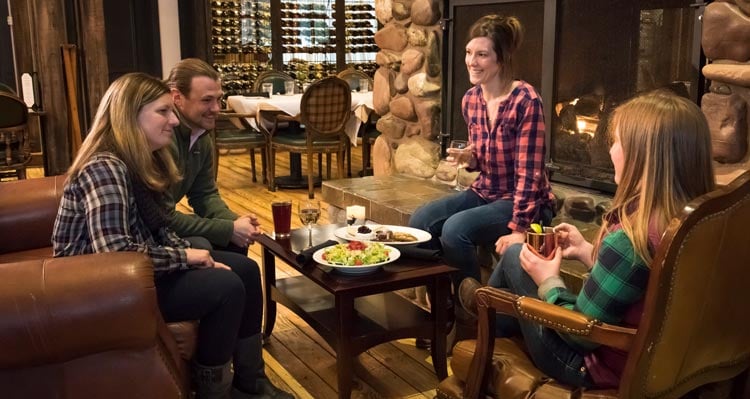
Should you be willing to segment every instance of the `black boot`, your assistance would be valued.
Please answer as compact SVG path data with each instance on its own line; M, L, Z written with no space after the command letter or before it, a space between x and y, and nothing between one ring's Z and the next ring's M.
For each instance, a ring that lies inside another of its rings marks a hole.
M192 370L193 379L196 389L196 394L195 399L230 399L230 393L232 385L232 378L230 361L223 365L210 367L201 365L193 361Z
M294 396L275 387L267 377L264 370L264 363L262 355L262 334L259 333L250 337L238 340L234 355L234 368L235 374L233 382L232 399L294 399Z

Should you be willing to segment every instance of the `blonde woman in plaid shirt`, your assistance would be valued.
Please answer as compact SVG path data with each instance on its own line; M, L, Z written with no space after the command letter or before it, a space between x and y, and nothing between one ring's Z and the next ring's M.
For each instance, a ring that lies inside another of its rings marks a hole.
M418 209L409 221L410 226L429 231L434 239L426 245L442 250L445 262L461 271L453 275L456 288L465 277L480 278L476 247L480 245L493 245L501 255L510 244L524 241L526 231L532 223L541 221L548 225L553 217L553 198L544 165L545 135L542 101L532 86L524 81L513 79L512 56L521 42L522 28L517 18L489 14L475 22L469 31L465 60L471 82L474 86L467 91L462 100L463 115L468 127L469 151L460 155L449 151L449 159L459 164L468 164L467 170L481 172L468 190L437 200Z
M180 178L167 146L172 142L173 129L179 122L175 114L169 88L160 80L141 73L131 73L116 79L103 97L90 131L69 171L52 236L54 256L68 256L100 252L129 251L146 253L153 262L158 303L165 321L200 320L197 345L193 363L197 398L229 398L230 390L234 398L288 398L292 396L274 387L264 375L260 334L262 303L259 268L255 262L238 253L195 249L168 228L168 215L163 192ZM230 359L234 359L234 379L230 370Z

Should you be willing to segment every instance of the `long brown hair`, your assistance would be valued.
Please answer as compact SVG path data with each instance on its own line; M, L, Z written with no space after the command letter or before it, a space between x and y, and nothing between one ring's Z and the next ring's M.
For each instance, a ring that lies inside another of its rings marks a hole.
M523 28L519 20L513 16L505 16L494 14L483 16L470 27L467 40L467 43L473 39L479 37L488 37L493 43L493 49L497 55L498 61L503 64L503 74L504 78L509 79L513 77L513 70L512 55L520 45L523 39Z
M611 208L605 216L594 251L594 257L598 250L602 239L613 223L620 223L625 233L632 242L636 252L648 265L652 259L648 246L650 226L662 235L671 219L677 216L689 201L714 189L714 175L711 154L711 139L707 122L700 108L689 100L665 91L655 91L634 98L618 107L610 120L609 134L621 143L624 160L624 166Z
M170 92L169 87L162 81L143 73L130 73L122 76L113 82L103 96L90 130L67 173L69 179L77 175L86 163L96 154L102 152L111 152L121 159L126 165L131 173L150 189L161 192L181 178L168 147L151 152L146 136L137 121L138 114L143 107Z

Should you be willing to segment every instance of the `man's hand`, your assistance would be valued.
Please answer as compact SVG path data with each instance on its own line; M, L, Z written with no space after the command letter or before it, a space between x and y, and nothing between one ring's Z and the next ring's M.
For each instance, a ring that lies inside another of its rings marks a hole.
M246 247L254 243L254 240L256 236L262 233L262 229L260 227L260 223L255 215L246 215L248 216L243 216L234 221L234 227L231 242L240 247Z
M506 249L512 245L516 243L525 243L526 234L523 232L517 232L515 231L510 234L502 236L496 241L495 247L497 254L503 255Z

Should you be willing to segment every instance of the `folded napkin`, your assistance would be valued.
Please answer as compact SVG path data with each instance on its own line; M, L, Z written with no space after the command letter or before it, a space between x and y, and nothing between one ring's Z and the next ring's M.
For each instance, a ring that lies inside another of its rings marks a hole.
M338 244L340 242L333 240L327 240L327 241L307 249L303 250L296 256L296 260L298 264L302 265L306 265L310 263L313 259L313 255L317 250L334 245Z
M417 246L413 245L407 246L399 246L398 248L401 254L401 257L406 257L414 259L429 260L433 260L437 261L442 259L442 254L440 250L436 249L431 249L421 248Z

